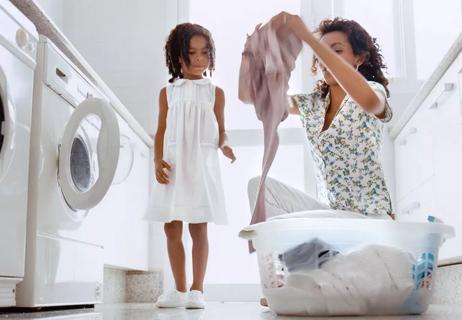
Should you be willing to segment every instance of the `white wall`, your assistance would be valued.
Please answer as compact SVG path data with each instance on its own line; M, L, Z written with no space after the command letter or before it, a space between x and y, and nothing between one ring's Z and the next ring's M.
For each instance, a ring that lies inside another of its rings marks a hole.
M118 97L150 135L154 132L155 127L158 93L160 88L164 85L167 73L164 64L163 47L165 38L167 34L167 4L172 1L162 0L151 1L147 0L97 0L65 0L63 6L63 28L64 33Z
M42 9L55 24L58 28L62 30L63 26L63 16L64 1L50 0L35 0L34 2Z
M413 0L414 22L416 33L415 41L416 51L416 61L418 66L417 75L418 79L427 79L439 63L462 30L462 0L445 0L440 2L436 2L432 0Z

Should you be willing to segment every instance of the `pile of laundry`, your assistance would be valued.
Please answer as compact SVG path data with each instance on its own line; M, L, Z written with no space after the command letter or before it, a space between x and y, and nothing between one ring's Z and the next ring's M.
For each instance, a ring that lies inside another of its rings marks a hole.
M390 313L390 310L400 310L404 303L413 292L415 287L415 279L413 268L416 263L414 258L410 254L394 248L380 245L368 245L351 252L343 254L323 241L315 238L288 250L281 254L262 256L259 262L260 267L267 270L261 270L262 282L265 288L265 293L270 303L270 307L277 310L282 314L329 315L353 315Z

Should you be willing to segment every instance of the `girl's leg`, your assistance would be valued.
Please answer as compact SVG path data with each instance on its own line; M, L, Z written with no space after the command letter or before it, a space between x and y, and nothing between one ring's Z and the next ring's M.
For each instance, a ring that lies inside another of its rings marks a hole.
M169 223L165 223L164 228L165 233L167 238L167 244L170 263L173 275L175 280L176 288L178 291L185 292L187 291L186 284L185 259L185 254L184 247L182 241L182 235L183 221L173 221Z
M193 243L192 253L193 263L193 282L190 290L197 290L203 292L203 284L207 265L208 255L208 242L207 227L207 223L197 223L195 224L189 224L189 229L190 233Z

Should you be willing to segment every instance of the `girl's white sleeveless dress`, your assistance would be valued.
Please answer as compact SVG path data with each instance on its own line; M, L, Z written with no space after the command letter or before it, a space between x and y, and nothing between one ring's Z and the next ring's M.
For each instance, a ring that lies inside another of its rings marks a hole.
M172 168L168 171L170 183L166 184L160 184L155 180L150 199L150 203L145 218L146 220L164 222L179 220L189 223L196 223L213 222L217 224L227 224L227 219L225 209L224 196L218 156L218 141L219 137L218 124L214 111L216 87L212 83L207 78L196 80L179 79L166 87L168 107L166 130L164 140L164 159Z

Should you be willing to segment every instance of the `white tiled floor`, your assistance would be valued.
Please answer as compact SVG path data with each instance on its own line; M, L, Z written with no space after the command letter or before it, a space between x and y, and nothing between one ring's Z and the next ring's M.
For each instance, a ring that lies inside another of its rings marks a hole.
M270 312L269 309L261 307L256 303L246 303L207 303L206 310L164 309L157 309L151 304L118 304L97 306L95 309L77 310L56 311L16 314L0 314L0 319L24 319L77 320L191 320L265 320L276 319L280 320L291 319L304 319L299 317L277 317ZM432 305L426 313L420 316L370 317L346 317L324 318L307 318L312 320L319 319L325 320L327 319L344 320L348 319L355 320L367 319L378 320L383 320L387 319L398 320L418 319L423 320L455 320L462 319L462 306L440 305Z

